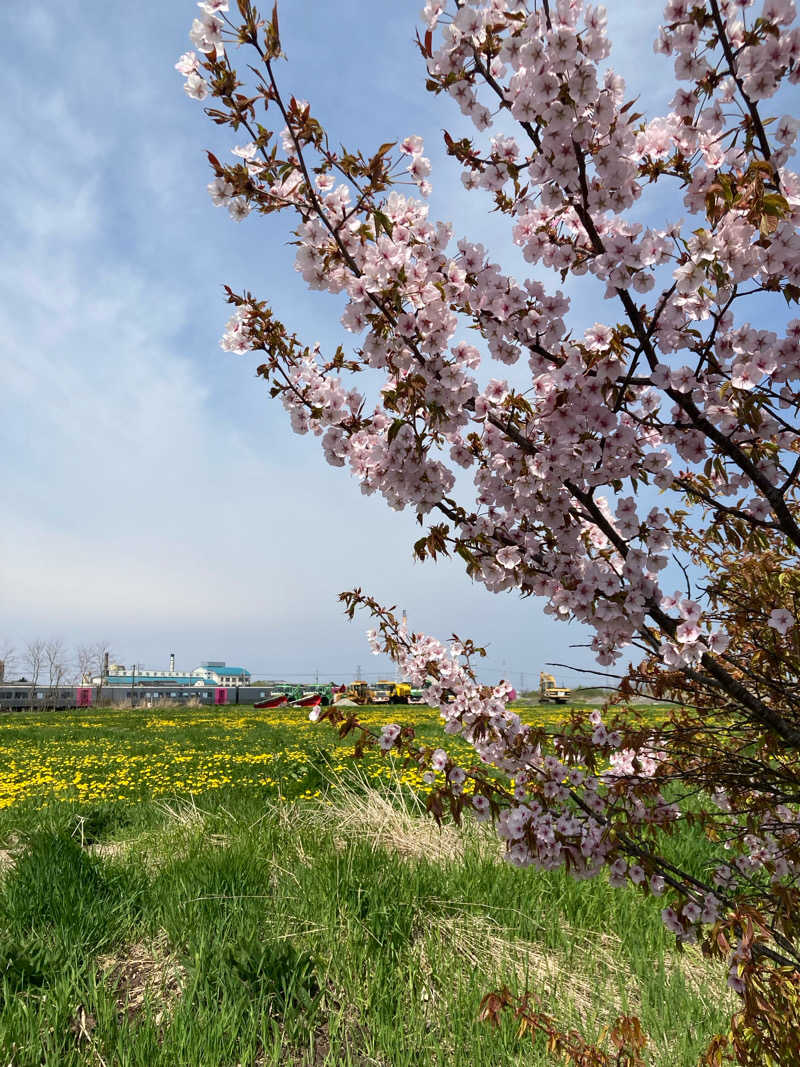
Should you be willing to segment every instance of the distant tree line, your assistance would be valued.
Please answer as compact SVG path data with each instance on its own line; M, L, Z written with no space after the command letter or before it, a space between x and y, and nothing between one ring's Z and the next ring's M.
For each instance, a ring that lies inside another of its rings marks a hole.
M113 657L107 641L99 641L92 644L80 645L71 650L61 637L53 637L49 639L34 638L18 648L10 641L0 641L0 682L24 681L33 685L54 689L67 685L91 684L94 677L102 676L106 660Z

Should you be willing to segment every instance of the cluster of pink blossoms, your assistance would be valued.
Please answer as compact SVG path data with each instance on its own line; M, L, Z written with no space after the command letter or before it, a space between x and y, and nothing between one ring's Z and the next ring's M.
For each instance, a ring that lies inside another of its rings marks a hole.
M667 826L679 817L679 810L658 788L641 790L642 785L653 781L668 754L643 745L634 750L621 748L621 733L607 729L599 709L590 713L591 741L608 769L591 776L568 756L543 755L537 733L507 706L512 687L504 681L492 688L478 685L461 661L465 648L454 641L448 648L426 635L409 635L403 625L398 631L399 645L393 654L404 676L425 690L427 703L439 709L446 733L459 735L469 742L484 763L501 770L514 781L514 803L500 812L496 830L507 846L506 859L515 866L553 870L564 866L578 879L593 877L607 866L611 885L646 884L653 896L661 896L667 886L665 876L656 870L649 875L635 857L619 855L619 843L607 831L618 811L624 811L630 824L648 827ZM786 858L787 847L796 839L796 817L787 805L778 805L771 817L763 820L760 834L746 834L743 854L719 864L713 876L716 892L697 883L682 905L663 908L662 920L682 942L696 942L704 925L713 924L720 917L723 896L738 882L756 879L766 870L775 884L799 877L800 864ZM427 780L433 785L436 773L445 773L450 794L460 795L469 775L441 749L436 749L430 759ZM729 984L741 993L740 963L750 957L740 946L731 957ZM490 817L490 800L476 790L470 798L476 819L483 821ZM385 753L399 744L399 725L384 726L379 743ZM379 631L366 633L375 655L387 651ZM719 789L713 799L721 810L732 810L727 795Z
M228 0L202 0L197 5L201 10L201 16L194 20L189 36L192 43L200 52L217 56L224 56L223 36L224 24L220 16L229 10ZM188 96L197 100L203 100L209 95L209 86L200 72L197 54L193 52L186 52L175 65L175 69L186 78L184 89Z
M476 684L460 661L464 649L455 642L448 648L427 635L408 636L403 629L396 663L412 684L425 687L426 701L439 709L446 733L459 735L471 744L484 764L501 769L515 781L514 804L501 812L496 824L499 837L507 843L506 857L514 866L552 870L566 865L575 878L590 878L599 872L618 848L606 831L611 811L621 806L641 825L665 825L677 818L678 812L657 789L644 802L636 787L653 778L665 754L646 748L620 750L621 734L606 729L600 711L591 712L592 742L608 759L608 770L595 776L550 754L544 755L534 733L507 705L512 686L504 682L489 690ZM678 913L673 907L664 910L664 922L684 941L696 940L701 924L715 921L721 901L708 891L689 900ZM433 772L446 773L449 790L456 795L462 793L468 773L452 761L443 749L437 749L429 762ZM618 856L607 864L613 885L641 884L647 877L640 863ZM399 742L400 726L390 725L383 728L379 747L388 752ZM477 791L470 800L479 822L489 817L490 801ZM653 895L661 895L666 887L663 875L654 872L647 881ZM372 629L367 636L376 655L385 651L378 632ZM725 882L720 872L717 884Z
M800 401L800 318L765 328L746 319L754 296L787 302L800 296L800 178L789 167L800 124L788 114L763 123L757 105L800 80L800 34L793 0L767 0L755 13L751 0L668 1L655 49L673 59L677 88L669 114L644 121L626 101L625 82L605 64L610 52L604 9L573 0L531 5L524 0L429 0L422 14L429 30L423 47L431 83L454 99L480 136L497 122L503 129L479 142L449 140L466 186L494 197L527 263L568 276L594 278L622 318L574 334L566 324L571 301L562 289L506 274L481 244L454 236L451 224L431 220L425 202L394 190L377 200L314 134L306 101L281 106L280 167L255 129L208 189L239 220L255 209L298 213L296 267L310 288L342 295L342 326L358 338L357 363L384 375L374 399L349 386L341 361L328 360L317 346L277 357L263 337L257 303L242 299L221 343L229 351L264 350L279 364L274 380L295 431L317 433L329 464L350 468L366 493L380 492L391 507L444 515L473 576L493 592L516 589L543 597L550 615L586 624L598 663L611 664L634 644L667 669L706 673L725 694L739 693L728 637L704 611L702 596L664 591L672 556L681 561L682 506L707 530L728 517L771 543L800 545L795 491ZM667 825L677 814L659 791L636 788L657 775L659 753L627 750L598 717L592 739L608 759L609 771L595 776L539 751L518 717L507 709L507 686L483 694L458 664L459 651L418 636L398 660L408 679L424 685L433 661L439 670L428 696L442 707L446 730L463 734L484 761L515 778L516 803L498 818L514 864L567 865L577 877L592 875L609 859L614 881L645 882L644 866L615 855L608 829L613 807L641 826ZM794 824L776 819L744 843L748 853L721 867L718 885L766 870L774 878L794 879L799 872L782 858ZM209 65L225 63L225 0L208 0L190 35ZM719 899L697 891L678 910L665 908L664 921L684 939L718 915ZM671 184L687 217L652 226L640 201L647 185ZM420 137L409 136L398 145L405 179L427 197L430 169ZM178 62L189 95L202 100L210 90L194 52ZM786 635L796 623L786 606L765 603L761 627ZM464 506L456 497L456 468L473 471L474 499ZM465 770L449 767L450 789L464 788ZM389 751L400 734L384 729L380 746ZM472 801L481 819L489 813L485 796ZM651 892L664 890L662 875L649 874Z
M780 171L788 209L765 249L762 234L742 213L730 212L716 228L691 235L686 256L677 253L677 225L655 231L620 216L642 193L641 166L670 154L699 155L683 200L695 211L715 174L705 156L727 142L721 107L681 89L668 122L655 120L640 134L624 114L624 84L610 71L600 78L596 64L608 54L603 10L561 3L548 29L543 12L529 14L521 29L506 38L491 72L515 118L542 126L537 150L524 159L512 137L494 137L486 164L469 164L467 178L495 190L511 181L512 168L525 167L538 196L522 198L514 209L514 238L530 262L601 279L608 297L653 289L658 268L672 265L673 282L658 301L658 315L648 330L655 353L621 405L609 403L629 369L626 356L613 350L614 329L597 323L579 340L569 340L564 320L570 301L533 280L520 285L489 261L485 248L462 239L450 256L451 227L430 222L425 205L392 191L382 209L392 228L363 241L365 218L352 211L351 189L325 172L317 181L321 214L299 225L296 266L311 287L348 295L341 323L354 334L368 333L360 351L365 364L388 371L383 393L392 392L410 375L424 380L424 405L436 408L436 424L422 444L410 421L390 440L395 418L380 404L354 431L340 376L306 361L292 372L292 388L282 394L296 430L322 432L325 455L336 466L348 465L367 492L380 491L394 508L412 504L423 515L449 495L454 480L436 453L444 444L452 463L469 468L476 460L468 438L477 432L489 457L475 472L476 500L483 510L461 522L461 536L477 541L502 531L502 549L482 558L475 576L494 592L525 584L548 599L555 616L577 618L595 628L594 646L601 664L613 662L641 629L651 605L665 603L658 581L672 547L667 514L653 507L643 515L634 496L619 498L613 511L596 488L646 476L663 490L676 487L675 459L696 467L708 459L714 436L682 424L687 408L733 442L747 439L749 427L739 427L738 392L765 391L765 379L782 384L784 403L792 402L791 382L800 367L800 321L791 322L786 336L735 324L729 304L735 288L748 281L768 286L776 276L798 279L800 255L796 224L800 187L794 173ZM513 365L525 351L531 373L526 448L497 425L516 391L502 378L478 387L479 349L455 337L461 311L479 325L492 358ZM520 4L466 4L445 28L442 45L428 63L432 74L445 77L462 68L488 25L520 12ZM704 652L722 649L724 636L705 634L697 617L692 641L681 618L663 639L662 652L671 666L696 664ZM667 358L686 349L698 324L714 319L713 371ZM303 206L309 197L298 171L266 189L270 197ZM375 314L375 296L400 291L405 303L389 336ZM751 481L730 462L714 483L719 496L735 496ZM402 142L416 183L426 185L429 166L417 137ZM678 26L658 40L684 56L689 40L700 53L702 42ZM481 129L486 113L457 80L450 90ZM788 449L791 436L765 412L761 431ZM787 117L780 125L784 154L794 142L795 126ZM723 162L741 165L744 150L732 138ZM764 483L780 480L780 463L763 465ZM331 264L331 227L346 258ZM766 499L759 495L749 504L753 516L763 520ZM687 19L689 7L672 4L668 16ZM796 30L784 37L790 63ZM434 4L428 19L434 26L444 10ZM292 149L291 131L283 130L284 147ZM592 503L564 487L576 484ZM548 566L530 568L545 553Z

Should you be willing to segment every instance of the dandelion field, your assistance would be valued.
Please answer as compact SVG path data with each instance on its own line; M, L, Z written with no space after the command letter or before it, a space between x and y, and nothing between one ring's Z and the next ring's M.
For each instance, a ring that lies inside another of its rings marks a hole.
M548 1064L544 1046L518 1034L511 1020L495 1031L477 1019L482 995L501 986L530 991L563 1023L593 1038L622 1012L636 1012L651 1035L652 1064L689 1065L733 1009L723 976L692 951L678 954L651 901L598 880L577 884L561 875L509 869L489 826L436 827L415 798L419 773L376 754L352 765L352 737L340 740L330 726L310 724L303 710L230 708L118 709L0 717L0 1061L5 1065L263 1065ZM424 741L444 742L430 708L366 708L362 717L373 726L411 721ZM530 722L556 723L563 708L526 708ZM447 737L443 745L455 753L462 742Z
M307 710L291 708L263 710L244 706L223 708L177 707L169 709L125 708L94 709L89 713L75 712L16 715L0 718L0 810L27 800L36 806L54 801L134 801L176 795L199 795L217 791L255 790L260 796L310 797L319 792L321 768L334 775L347 769L353 749L353 737L339 743L334 730L309 722ZM464 743L441 737L431 708L415 706L365 708L361 719L375 729L394 721L413 724L422 735L466 752ZM398 771L376 754L366 755L366 777L371 780L395 780L400 774L408 786L417 787L422 783L418 773Z
M294 799L318 796L322 782L348 770L352 766L353 736L341 741L331 727L311 723L304 708L258 709L244 705L237 707L108 708L0 716L0 827L3 809L28 804L35 808L54 802L134 802L177 795L197 797L207 793L252 790L259 796ZM392 721L413 726L421 742L440 746L472 763L469 746L440 730L436 712L423 705L384 705L359 709L359 719L376 732ZM375 753L364 755L363 774L370 782L400 782L414 790L423 786L416 768L405 768ZM518 709L523 719L534 725L555 727L565 714L563 706L547 705Z

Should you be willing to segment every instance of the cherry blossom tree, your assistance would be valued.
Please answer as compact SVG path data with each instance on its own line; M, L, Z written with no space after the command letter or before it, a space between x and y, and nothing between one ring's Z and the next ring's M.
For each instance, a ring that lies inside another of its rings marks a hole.
M282 53L277 10L263 18L248 0L205 0L189 34L194 47L175 65L213 122L232 130L232 161L209 154L211 199L237 220L284 211L293 218L297 269L311 288L342 295L342 325L356 337L352 351L324 352L289 329L257 294L227 292L233 311L221 344L229 352L258 355L258 372L287 411L293 431L318 435L325 457L396 509L413 508L426 531L414 547L420 559L454 553L487 589L539 596L554 619L583 622L599 665L623 664L617 702L587 717L575 714L554 737L524 724L508 706L510 687L477 684L472 643L409 633L394 615L357 590L344 596L349 612L365 606L378 620L370 639L440 706L446 731L462 735L476 749L475 767L456 766L443 750L425 750L399 725L359 739L426 764L432 811L494 820L513 864L609 878L665 900L661 917L677 938L728 958L730 983L744 998L730 1035L709 1047L706 1062L722 1062L725 1046L743 1063L800 1061L800 819L800 634L799 629L800 319L789 317L800 296L800 179L790 166L800 122L783 111L800 77L800 36L794 0L668 0L654 50L674 59L675 89L668 115L645 117L611 65L604 9L573 0L427 0L418 41L430 93L451 97L474 128L473 137L443 136L466 189L487 196L531 268L531 278L516 280L480 245L428 212L431 164L415 134L368 152L335 147L306 101L283 95L275 65ZM598 286L609 315L581 333L570 328L567 278ZM709 838L713 860L697 871L670 858L672 834L688 823ZM674 711L659 728L625 711L624 702L643 689L674 702ZM360 726L332 708L324 713L345 732ZM486 1008L490 1017L512 1002L501 995ZM665 217L652 223L653 187Z

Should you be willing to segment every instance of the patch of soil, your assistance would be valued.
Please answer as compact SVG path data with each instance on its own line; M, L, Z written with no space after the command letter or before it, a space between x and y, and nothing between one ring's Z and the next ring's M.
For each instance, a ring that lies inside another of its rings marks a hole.
M152 1011L155 1024L160 1027L182 995L186 980L186 972L171 954L166 936L162 936L151 943L134 943L126 946L116 954L100 957L97 962L106 982L114 992L115 1002L119 1016L135 1021L148 1011Z
M95 1064L98 1067L108 1067L107 1062L102 1056L98 1049L93 1036L97 1026L97 1022L94 1016L85 1009L83 1005L78 1005L70 1021L69 1028L74 1037L76 1046L80 1049L85 1049L87 1055L92 1057L84 1062Z
M327 1023L315 1028L313 1039L313 1049L300 1050L287 1044L282 1051L281 1063L287 1067L333 1067L334 1061L330 1059L332 1044ZM361 1027L357 1025L348 1031L343 1043L345 1052L347 1056L346 1062L353 1067L388 1067L386 1060L369 1055L359 1047L359 1039L367 1036L361 1032ZM266 1067L267 1059L258 1058L255 1067Z

